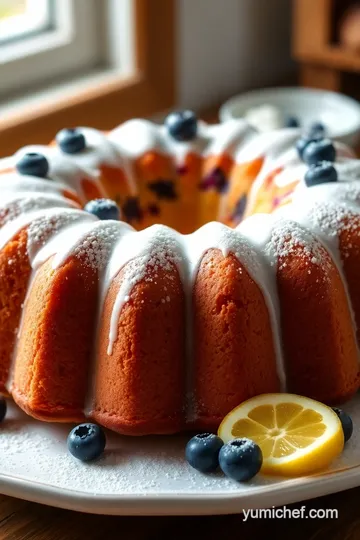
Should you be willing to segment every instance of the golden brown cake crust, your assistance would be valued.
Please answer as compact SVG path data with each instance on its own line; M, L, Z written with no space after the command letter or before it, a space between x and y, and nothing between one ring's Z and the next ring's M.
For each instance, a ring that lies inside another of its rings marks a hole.
M280 257L277 277L281 317L281 326L284 354L287 372L287 385L289 391L311 397L329 404L334 404L345 401L355 393L359 384L359 373L358 354L348 302L343 283L337 269L325 249L319 245L321 256L321 264L313 260L313 254L304 252L303 247L293 247L292 252L284 257Z
M97 271L83 263L80 259L73 257L55 271L52 267L52 258L43 264L36 274L29 293L24 310L24 321L20 333L12 393L16 402L31 415L44 420L77 421L82 419L85 402L96 321L98 294L98 280Z
M18 234L0 251L0 393L8 394L5 385L7 383L14 349L17 337L17 333L20 323L22 311L22 306L26 296L30 276L31 272L31 268L27 253L27 233L24 229Z
M276 392L280 390L276 366L273 338L268 310L261 291L242 264L231 254L225 258L219 250L212 249L207 252L201 262L193 293L194 333L194 379L193 383L195 411L195 425L200 428L216 428L226 414L233 408L254 395L269 392Z
M103 425L124 434L140 435L150 433L175 433L184 426L185 373L185 307L184 294L177 269L171 264L171 269L159 267L155 269L148 267L145 278L134 286L129 299L122 308L118 323L118 335L111 354L107 353L109 338L109 327L112 310L117 294L126 274L125 267L112 282L105 301L101 322L97 361L94 372L94 409L91 415L94 419Z
M355 216L353 215L345 220L343 229L340 233L339 238L339 245L346 282L354 314L357 332L357 338L359 348L360 346L360 281L359 277L360 261L360 216Z

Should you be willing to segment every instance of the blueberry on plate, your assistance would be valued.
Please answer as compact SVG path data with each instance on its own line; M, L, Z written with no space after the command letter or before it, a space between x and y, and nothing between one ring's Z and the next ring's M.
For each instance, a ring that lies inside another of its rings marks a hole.
M302 137L297 140L296 144L296 148L298 152L300 159L303 159L303 154L307 145L311 143L311 142L315 142L323 139L323 135L319 133L313 133L311 134L302 136Z
M1 423L4 419L6 415L7 409L7 404L5 399L4 398L0 398L0 421Z
M165 125L167 128L169 133L175 140L180 141L188 141L192 140L196 137L197 133L197 118L194 112L188 110L184 110L171 113L166 117L165 121Z
M290 115L285 118L285 124L284 122L285 127L290 128L296 128L300 127L300 122L298 118L298 117Z
M219 463L223 472L230 478L240 482L246 482L255 476L261 469L263 458L262 452L259 446L253 441L247 438L238 438L231 441L222 447L219 454Z
M82 461L90 461L99 458L102 454L105 448L106 442L105 434L101 427L95 424L89 423L83 423L71 430L68 436L67 443L69 452L76 458Z
M110 199L95 199L90 201L85 205L84 210L96 216L101 220L120 220L120 210L116 202Z
M305 177L305 182L308 187L310 187L324 183L335 182L338 180L338 175L336 170L332 162L324 161L312 166L306 171Z
M322 161L335 162L336 156L336 150L334 145L332 141L324 138L318 141L314 141L309 143L305 148L303 152L303 160L306 164L310 165L314 165Z
M216 470L219 465L219 452L223 445L223 441L217 436L211 433L202 433L204 434L199 434L190 439L186 445L185 454L186 459L191 466L197 470L203 472L211 472Z
M82 151L86 148L86 140L84 135L82 131L78 128L68 128L60 131L56 136L56 140L61 150L65 153L70 154L74 154L78 153Z
M339 418L341 422L344 434L344 439L346 443L351 437L353 432L353 423L351 417L344 410L334 407L333 409Z
M28 152L21 157L16 164L16 168L19 173L23 175L28 175L46 178L49 171L49 165L48 161L45 156L39 153L33 152Z

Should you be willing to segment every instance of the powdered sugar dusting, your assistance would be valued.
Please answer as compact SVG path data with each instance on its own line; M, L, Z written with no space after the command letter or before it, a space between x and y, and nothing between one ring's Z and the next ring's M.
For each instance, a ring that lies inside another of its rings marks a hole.
M2 196L0 212L0 220L2 225L15 218L23 214L42 209L53 208L70 207L75 205L63 197L54 195L42 196L35 196L32 194L19 192L21 193L14 193L10 194L2 193Z
M51 214L47 213L32 221L28 228L28 243L27 247L30 259L31 262L37 253L50 239L61 231L64 227L69 226L82 219L84 214L80 211L73 211L59 210Z
M74 255L83 261L87 265L95 270L101 271L105 268L111 254L114 245L119 239L119 228L117 222L108 221L104 223L97 223L77 245L74 249Z
M2 425L0 441L0 453L7 458L2 460L0 466L0 478L2 473L31 481L72 491L78 491L96 496L107 495L159 495L163 493L178 493L231 492L248 491L255 488L274 482L270 479L259 477L246 484L241 485L228 479L221 473L206 475L199 473L190 467L185 460L184 451L188 435L148 437L139 438L125 437L106 431L107 443L104 455L95 462L83 463L71 456L66 447L66 439L72 425L42 423L31 419L11 405L8 419Z
M354 181L359 181L360 175L360 164L359 160L355 159L339 159L336 165L340 182L345 182L350 184Z
M271 240L266 247L266 254L275 253L278 263L280 269L286 262L286 258L292 255L300 256L299 248L304 257L309 260L314 264L321 265L326 264L325 251L314 235L308 230L291 221L280 220L276 224L272 232Z
M131 292L137 283L156 279L156 274L160 267L169 273L169 279L172 279L171 273L174 266L178 269L186 294L190 297L199 266L204 255L209 249L219 249L225 257L232 253L247 269L255 281L262 285L263 266L261 258L253 248L247 238L232 229L218 223L209 223L191 235L182 235L167 227L155 225L141 232L126 234L115 249L107 271L104 285L103 298L105 298L109 286L115 276L124 267L124 273L121 285L112 311L109 338L108 354L112 354L113 346L117 336L119 319L122 308L131 296ZM164 295L164 302L171 300Z
M1 427L0 452L4 458L0 463L0 478L3 492L7 494L10 476L20 482L17 492L20 496L32 498L26 485L31 484L32 493L40 488L48 491L46 500L48 504L62 504L51 488L65 491L71 498L75 509L77 504L76 492L85 499L90 496L96 501L96 506L106 512L106 497L115 497L112 513L121 513L132 508L131 498L144 496L144 507L147 501L154 503L157 497L166 497L168 512L184 504L182 497L195 494L198 502L203 501L205 496L216 495L219 504L230 495L239 497L237 508L247 508L251 496L253 505L264 507L276 503L276 496L283 495L288 488L294 502L294 482L303 488L299 490L299 497L304 497L304 482L309 483L309 496L314 484L320 485L317 474L312 478L288 479L258 475L247 483L239 483L232 481L219 472L205 475L194 470L185 462L184 451L189 435L148 437L136 438L119 436L106 431L107 445L103 457L93 463L82 463L71 456L66 447L66 439L72 425L42 423L29 418L12 404L9 404L9 415ZM359 454L360 434L355 430L344 451L326 473L344 470L359 466ZM359 398L357 397L344 408L353 418L354 423L359 422ZM267 503L256 499L266 493L268 497ZM164 504L159 511L166 511ZM194 499L191 504L196 505Z
M359 223L360 213L354 211L350 209L344 204L317 203L312 206L308 213L308 217L309 223L312 229L317 231L328 238L335 238L337 239L342 231L348 231L359 235Z
M109 335L108 354L111 355L118 333L118 323L121 311L125 303L129 301L133 288L143 280L147 282L156 280L157 272L161 269L169 273L169 279L172 279L171 272L174 266L181 266L184 262L183 258L179 252L177 235L176 231L160 226L154 226L139 233L131 233L124 236L116 252L115 249L113 260L114 264L110 265L105 282L103 297L105 297L108 287L117 273L124 267L123 279L115 301L111 317ZM136 242L134 236L136 234Z
M341 199L345 201L352 202L357 204L360 205L360 182L356 181L357 182L350 183L344 184L346 185L341 185L341 189L338 189L338 195L339 193Z

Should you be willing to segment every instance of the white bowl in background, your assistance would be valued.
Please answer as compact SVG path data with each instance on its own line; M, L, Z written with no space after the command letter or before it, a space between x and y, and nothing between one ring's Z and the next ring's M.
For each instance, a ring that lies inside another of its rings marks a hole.
M250 109L267 105L278 108L284 116L290 115L298 118L304 130L315 122L322 122L326 128L329 137L340 141L352 147L356 147L360 141L360 103L353 99L342 94L328 91L298 87L289 87L287 88L272 88L253 91L241 94L232 98L223 104L220 109L220 118L222 122L237 118L244 117Z

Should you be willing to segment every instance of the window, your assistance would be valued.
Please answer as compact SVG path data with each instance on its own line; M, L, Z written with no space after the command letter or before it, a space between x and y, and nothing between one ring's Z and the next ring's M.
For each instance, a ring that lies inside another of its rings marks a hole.
M3 45L7 42L22 39L32 34L37 34L47 30L52 26L52 2L49 0L0 0L0 44Z
M173 105L175 100L174 83L175 61L175 0L73 0L0 0L0 156L8 155L21 146L32 142L47 143L61 127L76 125L90 125L101 128L110 129L123 120L135 116L145 116L167 109Z
M101 3L94 0L0 0L0 5L4 9L0 27L0 99L7 97L9 92L20 95L32 87L39 87L52 81L62 76L70 76L77 72L91 69L100 64L101 58L101 33L97 27Z

